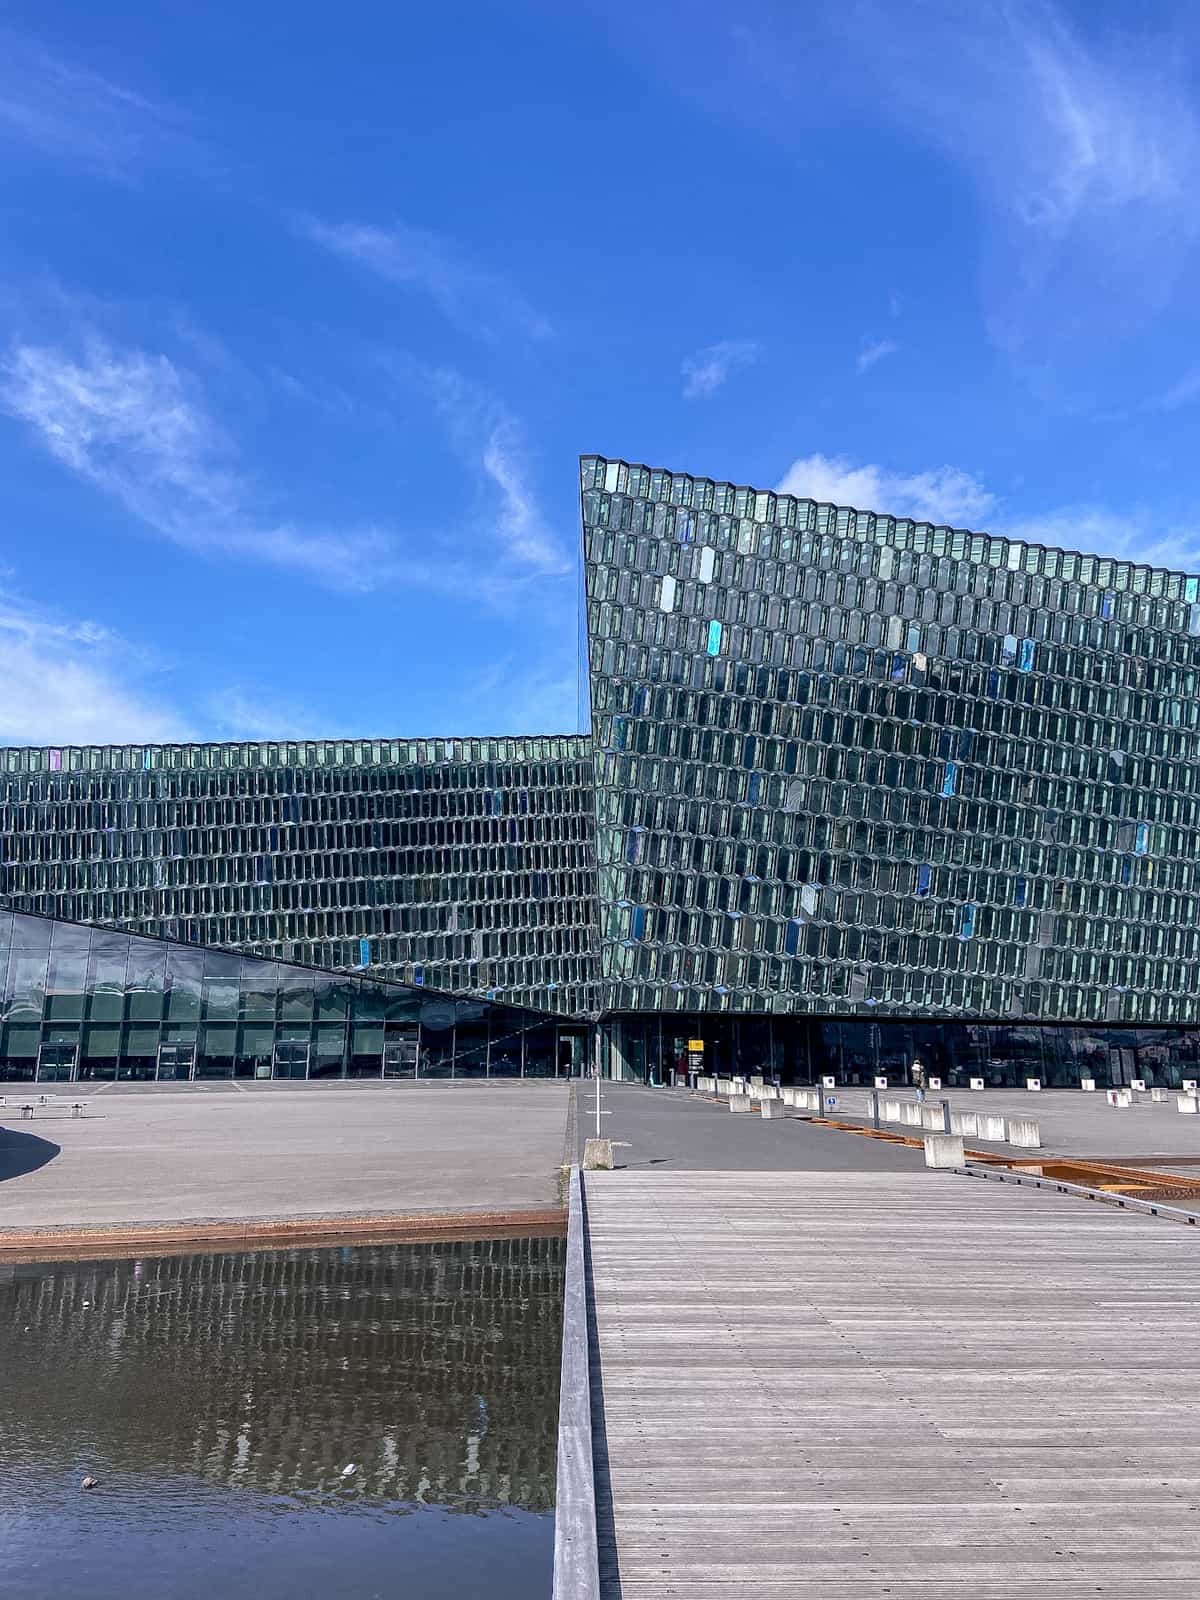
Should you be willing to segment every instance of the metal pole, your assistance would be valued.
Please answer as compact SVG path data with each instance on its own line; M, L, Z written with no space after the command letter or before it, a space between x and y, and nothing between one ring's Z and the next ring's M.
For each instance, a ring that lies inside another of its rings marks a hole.
M881 1129L880 1106L880 1095L877 1089L871 1090L871 1113L873 1129L877 1131Z
M951 1116L950 1103L948 1099L944 1098L940 1101L942 1109L943 1117L943 1133L948 1134L951 1132Z

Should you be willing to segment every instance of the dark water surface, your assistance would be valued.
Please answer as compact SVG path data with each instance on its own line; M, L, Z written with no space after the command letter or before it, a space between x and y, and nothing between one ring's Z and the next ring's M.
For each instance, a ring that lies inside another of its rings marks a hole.
M9 1600L128 1597L307 1597L534 1600L550 1595L563 1247L555 1238L225 1254L0 1268L0 1592ZM100 1486L83 1492L78 1483L90 1472Z

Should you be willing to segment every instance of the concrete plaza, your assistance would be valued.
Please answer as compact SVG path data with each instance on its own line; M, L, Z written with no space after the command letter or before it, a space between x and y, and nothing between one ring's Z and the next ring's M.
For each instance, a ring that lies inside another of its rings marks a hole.
M0 1230L99 1228L151 1224L533 1210L557 1205L569 1093L566 1083L497 1081L478 1084L409 1083L330 1087L278 1084L244 1092L228 1082L214 1092L127 1092L120 1086L86 1097L83 1117L69 1115L74 1093L57 1095L29 1121L19 1109L37 1096L8 1094L0 1115Z

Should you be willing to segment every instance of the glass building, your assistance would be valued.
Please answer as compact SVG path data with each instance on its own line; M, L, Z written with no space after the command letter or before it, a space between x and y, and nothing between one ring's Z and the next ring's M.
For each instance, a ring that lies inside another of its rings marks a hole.
M165 940L195 961L262 962L349 977L395 1004L522 1007L553 1042L555 1070L584 1066L655 1081L698 1054L713 1068L866 1081L878 1069L902 1076L914 1053L946 1079L1175 1082L1196 1075L1200 1023L1200 581L1195 577L589 456L580 461L592 736L28 749L0 751L0 896L15 912ZM339 1071L365 1060L348 1032ZM4 1041L14 1020L9 962ZM307 1061L321 1057L315 1012ZM44 1012L34 1058L51 1042ZM84 1030L76 1070L92 1057Z

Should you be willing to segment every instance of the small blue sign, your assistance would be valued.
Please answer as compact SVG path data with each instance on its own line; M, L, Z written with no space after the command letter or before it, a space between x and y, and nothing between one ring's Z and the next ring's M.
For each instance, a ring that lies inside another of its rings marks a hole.
M837 1097L832 1095L826 1097L825 1104L827 1109L832 1109L836 1107L838 1103Z

